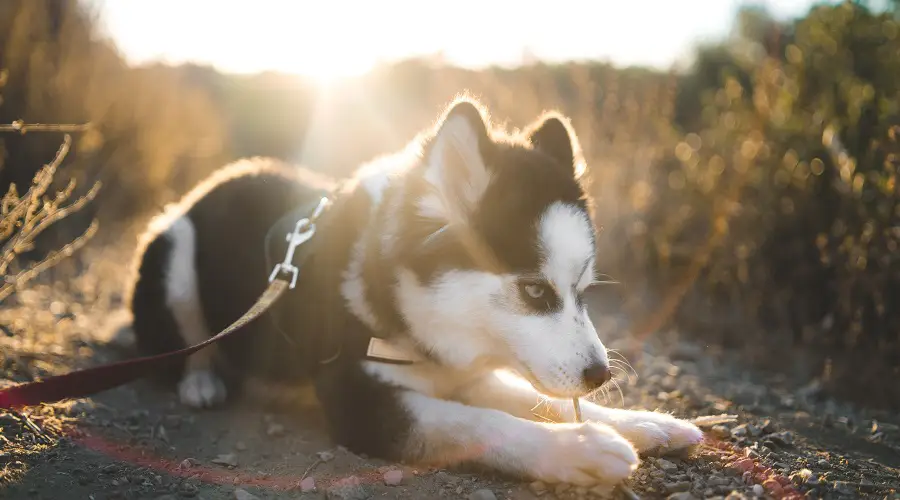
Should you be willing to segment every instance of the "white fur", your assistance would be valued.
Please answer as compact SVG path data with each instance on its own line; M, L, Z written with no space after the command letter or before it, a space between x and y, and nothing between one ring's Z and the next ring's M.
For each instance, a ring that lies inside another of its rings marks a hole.
M479 152L478 138L470 123L464 117L456 116L448 119L438 132L427 160L425 179L433 190L418 201L419 212L422 216L451 223L463 223L467 214L473 210L490 183L490 175ZM454 182L450 179L456 179L461 182Z
M592 282L595 257L593 227L586 213L573 205L558 203L549 206L539 219L537 228L541 260L540 277L552 286L562 302L561 310L546 314L526 313L516 285L519 276L471 270L450 270L422 284L409 269L397 269L395 290L398 306L417 345L435 356L440 364L422 361L409 366L364 362L366 372L403 390L402 404L413 419L414 438L409 451L440 462L471 459L507 472L521 473L533 479L589 485L615 484L628 476L638 464L637 451L691 446L699 442L703 434L695 425L662 413L608 409L584 400L581 405L586 424L576 424L571 398L584 396L592 390L583 379L584 369L596 363L608 365L608 354L578 297ZM425 160L425 179L433 190L417 202L419 215L462 226L491 181L470 125L461 117L447 121L439 131L432 152ZM401 350L414 348L401 341L393 347ZM515 371L503 378L497 368Z
M541 250L545 258L542 271L559 290L575 287L581 292L589 285L593 277L594 247L592 237L592 226L585 213L574 206L558 202L548 207L539 222L539 233Z
M349 308L352 312L370 328L378 328L378 322L367 301L365 295L365 285L363 281L362 272L365 253L365 238L359 238L354 244L351 256L347 267L343 273L341 288L341 293Z
M478 408L457 402L434 398L411 391L403 394L402 403L413 417L415 432L409 446L412 450L422 452L435 464L453 463L463 460L474 460L508 473L522 474L527 477L552 483L561 482L585 486L604 485L612 486L628 477L636 468L639 462L636 451L630 443L608 426L593 423L577 424L548 424L517 418L505 412L486 408Z
M189 346L205 341L211 335L205 321L199 300L199 295L196 271L194 261L196 257L194 224L186 217L182 216L173 221L166 234L172 245L166 275L166 299L182 337ZM225 400L226 390L224 385L213 372L212 361L215 351L212 345L193 354L188 359L185 375L177 387L182 404L197 408L212 406Z
M608 364L607 354L585 309L578 306L576 291L581 292L590 282L594 253L590 225L583 212L564 204L553 204L540 219L539 228L541 252L544 256L542 275L553 285L564 304L560 311L545 315L523 314L516 285L517 276L475 271L449 271L427 286L420 284L409 270L401 270L397 276L397 295L399 306L417 341L440 356L443 362L455 368L472 370L505 367L515 370L544 392L561 397L582 396L588 389L583 379L583 370L595 363Z

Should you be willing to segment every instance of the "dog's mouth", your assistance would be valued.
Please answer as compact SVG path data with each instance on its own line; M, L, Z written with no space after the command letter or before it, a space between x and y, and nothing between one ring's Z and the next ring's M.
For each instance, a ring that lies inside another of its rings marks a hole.
M542 382L540 378L536 376L530 368L520 362L520 366L515 370L539 392L544 395L549 397L563 399L588 397L597 391L585 388L585 390L563 391L549 387Z

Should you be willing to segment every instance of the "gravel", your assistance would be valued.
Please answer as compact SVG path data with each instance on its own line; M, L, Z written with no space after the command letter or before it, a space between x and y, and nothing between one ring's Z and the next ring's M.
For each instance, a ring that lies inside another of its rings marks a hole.
M664 330L642 340L627 336L627 324L612 315L598 315L594 321L607 347L626 356L634 372L617 380L622 394L615 390L598 401L609 406L663 411L694 420L707 431L707 441L690 452L645 457L637 472L612 496L606 488L589 489L539 482L517 482L484 474L403 466L352 455L329 442L313 418L297 419L287 414L265 415L253 404L211 412L185 412L173 397L137 384L117 388L93 398L31 408L19 414L0 411L0 484L10 498L191 498L237 498L238 492L260 485L259 496L325 498L535 498L629 498L628 491L646 499L790 497L791 491L813 498L900 498L900 418L896 415L854 406L825 396L816 381L795 381L752 370L739 350L718 353ZM120 344L104 344L100 337L121 310L119 299L91 274L69 281L67 288L38 286L0 308L0 348L0 386L67 372L75 368L121 359ZM128 258L91 258L100 266L114 266L106 281L117 285L122 275L117 265ZM102 454L87 450L80 433L112 442ZM51 302L63 302L73 317L61 321L49 311ZM168 458L168 466L154 469L144 456Z

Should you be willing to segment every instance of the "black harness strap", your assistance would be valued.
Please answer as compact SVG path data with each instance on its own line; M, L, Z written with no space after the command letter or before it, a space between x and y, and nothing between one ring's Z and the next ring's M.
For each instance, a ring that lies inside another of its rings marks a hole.
M264 249L268 271L272 269L277 259L286 254L291 236L294 232L297 223L316 211L321 202L321 197L313 201L301 204L286 213L275 222L267 232L264 243ZM362 355L363 359L390 364L406 365L414 363L413 359L386 343L385 339L368 331L367 350ZM294 254L292 260L299 273L302 272L302 266L311 255L316 247L320 251L324 251L320 245L301 245ZM279 319L277 311L273 310L268 315L273 326L284 339L294 348L300 348ZM342 353L346 338L341 338L336 341L336 346L332 352L322 353L320 364L328 364L338 359ZM340 327L328 334L347 335ZM323 191L318 194L323 198L329 194ZM290 291L287 295L290 301Z

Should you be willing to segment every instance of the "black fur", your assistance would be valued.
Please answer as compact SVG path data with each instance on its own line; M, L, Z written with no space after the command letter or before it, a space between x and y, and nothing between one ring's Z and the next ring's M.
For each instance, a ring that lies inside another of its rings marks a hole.
M539 215L553 202L560 201L586 208L583 191L573 176L574 153L560 142L567 129L552 119L531 133L515 137L493 135L476 106L464 101L448 112L466 117L478 134L479 148L494 178L470 219L466 236L454 228L447 230L415 213L414 202L425 190L422 167L414 166L386 190L375 212L369 193L354 180L348 181L334 197L334 205L321 217L297 286L274 309L246 327L243 332L219 344L225 363L218 369L240 381L247 373L277 380L297 381L313 378L335 440L354 451L391 459L401 459L411 420L397 401L399 389L373 379L363 371L360 362L371 336L404 335L407 327L397 307L392 281L396 265L401 262L426 283L444 269L498 266L505 272L537 272L540 260L535 232ZM202 184L182 202L196 233L196 263L203 314L212 333L218 332L245 312L265 289L272 263L266 261L263 244L267 231L283 214L318 197L323 185L304 180L296 169L245 167ZM131 304L140 350L155 353L181 348L184 343L165 304L165 275L171 250L166 233L148 235L146 245L140 252ZM379 331L373 331L350 312L339 290L355 244L369 226L375 229L367 242L362 274L367 300L376 317ZM462 238L474 236L488 251L490 263L470 254ZM398 228L392 251L386 251L380 237L391 223ZM337 361L323 366L320 361L339 352ZM428 153L433 137L423 138L423 153ZM390 206L400 206L399 213L386 213Z

